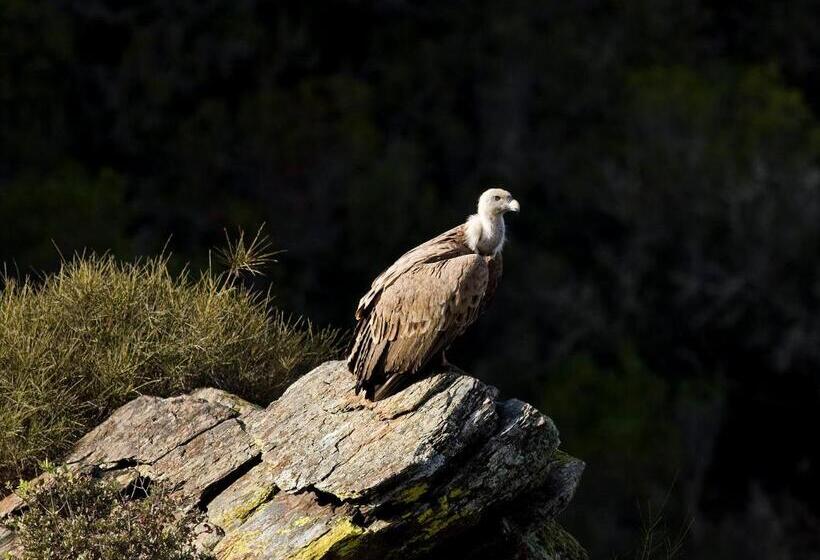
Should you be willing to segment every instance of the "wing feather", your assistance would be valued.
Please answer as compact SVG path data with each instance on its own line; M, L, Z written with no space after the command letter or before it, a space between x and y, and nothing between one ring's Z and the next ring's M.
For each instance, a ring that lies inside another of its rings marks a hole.
M474 321L480 312L490 277L490 269L487 258L473 253L459 254L445 242L444 246L451 256L439 259L433 251L416 251L411 266L397 263L373 283L378 292L364 297L357 313L359 321L348 365L357 377L357 389L365 389L368 398L384 398L401 387L403 380L408 379L428 363L430 359L444 349Z
M369 291L360 299L355 316L357 320L363 318L385 289L391 285L404 274L418 265L435 262L465 254L470 252L464 243L464 225L460 225L418 246L404 254L392 265L378 276L373 282Z
M485 295L482 299L482 311L487 307L494 298L503 273L503 260L502 255L500 252L493 256L486 257L489 272L488 283Z

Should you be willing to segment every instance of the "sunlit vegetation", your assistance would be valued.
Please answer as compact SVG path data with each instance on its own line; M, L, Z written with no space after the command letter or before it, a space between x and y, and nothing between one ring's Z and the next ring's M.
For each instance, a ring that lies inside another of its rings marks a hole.
M71 558L97 560L133 559L158 560L212 560L210 555L197 551L194 545L195 513L182 514L179 502L159 485L143 485L133 491L122 491L112 481L104 481L85 475L55 469L44 484L36 485L21 484L17 491L27 505L24 513L12 523L19 537L22 551L11 557L18 560L49 560L57 558Z
M58 272L38 280L6 278L0 297L0 480L31 474L40 459L57 460L79 435L107 416L116 407L141 394L174 395L205 385L225 389L256 403L268 404L297 376L338 353L342 342L337 330L316 328L306 320L291 318L273 306L272 296L247 289L235 272L242 262L232 262L227 273L185 271L172 275L165 256L125 264L107 255L84 255L64 262Z

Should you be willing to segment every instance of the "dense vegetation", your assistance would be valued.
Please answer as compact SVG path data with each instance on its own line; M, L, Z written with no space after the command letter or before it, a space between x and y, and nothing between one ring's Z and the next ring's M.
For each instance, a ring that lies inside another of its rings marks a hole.
M50 474L47 482L36 486L22 485L16 492L24 499L27 509L13 524L19 536L23 551L14 559L23 560L78 559L88 560L210 560L212 556L195 551L193 526L197 520L195 514L181 514L180 503L159 485L147 483L121 490L113 481L102 481L86 475L57 470Z
M271 306L271 299L244 287L240 277L230 271L219 275L208 269L199 276L184 272L173 276L167 269L167 258L154 258L130 264L121 264L112 257L91 255L66 261L57 273L38 281L8 279L0 294L0 481L31 474L38 462L47 459L56 460L77 438L106 417L116 407L142 394L170 395L205 386L217 386L261 404L267 404L299 374L337 354L341 343L336 330L317 330L304 321L292 320Z
M820 547L820 448L806 440L805 428L820 422L820 81L820 36L814 3L804 0L781 2L556 1L386 2L147 1L125 6L106 0L12 1L0 3L0 259L24 271L60 266L50 238L68 252L88 246L124 257L157 253L171 234L174 255L206 269L204 249L217 243L225 226L267 223L283 253L271 279L281 306L347 329L355 303L375 273L408 247L463 219L482 187L502 182L521 200L522 212L511 226L502 288L490 312L450 356L455 362L519 397L538 403L557 420L567 450L589 461L585 480L565 522L596 558L629 553L648 501L656 507L672 487L667 519L674 529L694 517L686 549L691 558L804 558Z

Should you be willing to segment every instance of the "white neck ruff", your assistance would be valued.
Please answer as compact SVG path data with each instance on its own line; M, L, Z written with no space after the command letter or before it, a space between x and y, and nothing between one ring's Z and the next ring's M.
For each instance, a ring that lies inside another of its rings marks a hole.
M479 214L475 214L468 217L465 230L467 244L471 250L482 255L494 255L502 250L505 240L505 223L502 214L487 216Z

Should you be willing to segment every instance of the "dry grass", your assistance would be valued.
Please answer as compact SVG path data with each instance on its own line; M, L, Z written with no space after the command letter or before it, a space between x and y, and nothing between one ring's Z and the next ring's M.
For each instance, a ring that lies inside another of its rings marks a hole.
M64 263L60 271L37 282L7 278L0 294L0 481L33 474L39 461L58 458L85 431L103 419L116 407L141 394L172 395L201 386L217 386L264 405L274 398L298 375L339 353L341 341L337 330L315 330L307 321L290 319L272 307L269 294L256 294L243 287L237 271L217 274L209 270L197 277L188 271L172 276L164 256L125 265L108 256L80 256Z
M641 520L641 534L639 543L632 556L636 560L674 560L682 557L683 551L693 523L693 518L689 517L682 522L676 529L672 528L666 519L666 512L676 483L672 483L659 507L653 507L652 502L647 502L645 508L639 506L638 510ZM616 555L615 560L619 560Z

